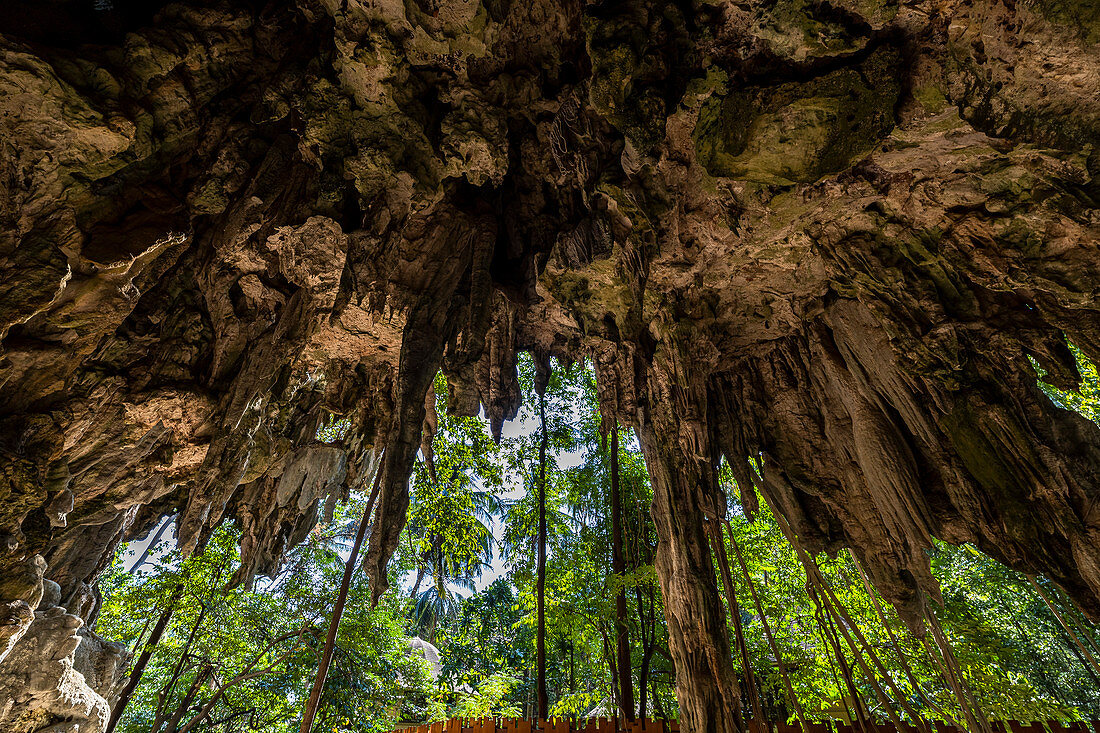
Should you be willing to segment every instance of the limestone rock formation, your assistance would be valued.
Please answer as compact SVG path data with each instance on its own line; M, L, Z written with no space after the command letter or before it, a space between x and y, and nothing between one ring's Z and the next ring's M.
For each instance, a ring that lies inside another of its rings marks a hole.
M659 564L685 730L734 731L737 693L703 521L726 507L715 469L724 456L749 507L762 495L815 551L851 547L914 629L936 588L924 552L933 537L974 544L1016 569L1048 575L1100 618L1100 431L1085 419L1054 406L1036 386L1036 366L1058 387L1080 380L1068 342L1100 360L1100 19L1091 0L303 0L293 2L45 0L6 6L0 36L0 633L8 689L11 665L39 668L4 716L96 731L104 709L88 696L67 711L38 694L75 680L72 618L96 618L96 581L119 544L179 511L179 544L194 551L222 520L243 527L241 582L270 571L324 510L361 483L384 448L382 492L366 565L380 593L408 504L408 476L431 419L432 375L443 369L457 410L486 413L496 430L519 406L515 353L595 361L605 415L637 428L654 482ZM59 584L59 610L39 608L44 577ZM317 429L340 418L347 430L326 444Z
M118 673L126 656L125 645L106 641L84 628L82 619L67 612L47 596L27 629L0 665L0 729L14 733L99 731L105 729L109 716L108 700L119 677Z

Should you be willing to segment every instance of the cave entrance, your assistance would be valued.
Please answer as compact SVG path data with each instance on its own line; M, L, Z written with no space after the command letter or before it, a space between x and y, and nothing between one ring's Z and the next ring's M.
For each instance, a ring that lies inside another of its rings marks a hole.
M601 412L597 377L588 364L558 365L541 375L533 359L521 356L518 373L522 404L496 440L487 416L459 417L449 410L445 376L436 376L430 431L413 472L408 520L389 568L391 587L373 607L368 581L353 562L344 613L317 709L315 730L376 730L448 717L536 717L543 710L556 717L677 718L677 678L669 639L679 619L667 610L657 568L661 551L651 477L640 440ZM809 552L767 503L752 503L724 463L719 474L725 512L705 520L711 589L722 599L725 637L703 653L725 648L736 688L738 726L830 721L864 730L883 723L926 730L931 719L974 731L991 730L1003 719L1083 719L1100 716L1100 635L1067 595L1048 582L1011 571L970 546L935 545L930 560L943 597L929 604L922 636L915 634L873 587L863 566L847 551L832 557ZM135 650L131 676L140 673L116 730L296 730L325 644L325 628L371 492L366 484L290 548L273 575L240 585L232 582L241 554L241 529L230 522L215 531L203 551L184 558L170 548L170 519L123 550L101 584L104 601L95 631ZM347 439L347 423L334 415L316 430L319 444L336 445ZM540 536L544 538L543 613L539 619ZM546 698L539 701L540 635Z

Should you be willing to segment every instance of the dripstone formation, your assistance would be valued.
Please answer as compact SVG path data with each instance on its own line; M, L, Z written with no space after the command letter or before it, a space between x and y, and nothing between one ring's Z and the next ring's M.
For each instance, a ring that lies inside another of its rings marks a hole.
M1100 361L1100 22L1092 0L323 0L159 3L148 0L7 2L0 31L0 663L0 729L101 732L121 651L86 631L98 612L97 580L118 545L178 513L178 544L193 552L223 520L243 529L241 582L271 571L325 510L368 480L382 448L382 491L365 567L380 594L408 505L408 478L432 415L432 376L443 369L456 410L487 415L496 431L519 407L516 352L595 362L605 415L637 429L654 484L658 562L685 731L733 733L738 692L704 524L727 506L715 470L724 456L748 507L765 498L813 551L850 547L914 630L937 589L925 553L933 538L972 543L1013 568L1053 578L1092 615L1100 618L1100 429L1053 404L1036 385L1037 368L1052 385L1073 389L1080 377L1068 342ZM349 425L338 442L320 442L317 428L341 418Z

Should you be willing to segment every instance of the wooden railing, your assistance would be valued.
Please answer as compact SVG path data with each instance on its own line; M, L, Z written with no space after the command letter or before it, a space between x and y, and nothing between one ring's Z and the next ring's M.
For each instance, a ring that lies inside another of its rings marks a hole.
M624 722L617 719L599 718L577 719L555 718L544 720L501 718L455 718L447 721L401 729L402 733L679 733L680 727L677 720L648 719ZM1012 720L990 722L993 733L1100 733L1100 721L1063 723L1058 721L1024 722ZM748 725L750 733L864 733L859 727L832 721L807 724L804 728L800 723L760 723L752 720ZM924 721L923 726L904 724L900 729L892 723L872 725L876 733L967 733L958 727L941 721Z
M680 733L678 720L643 719L624 723L616 719L600 718L577 719L555 718L541 720L506 718L454 718L447 721L402 729L401 733Z

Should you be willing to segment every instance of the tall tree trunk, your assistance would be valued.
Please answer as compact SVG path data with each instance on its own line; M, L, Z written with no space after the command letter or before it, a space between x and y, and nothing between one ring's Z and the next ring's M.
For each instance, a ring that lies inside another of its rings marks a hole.
M617 421L611 433L611 502L612 524L612 570L620 580L616 600L616 650L618 674L619 702L625 720L630 721L635 719L636 711L634 697L632 674L632 659L628 632L626 590L622 582L626 573L626 563L624 555L624 541L622 507L619 470L619 429Z
M1057 621L1060 626L1080 651L1093 672L1100 674L1100 666L1095 658L1086 647L1078 636L1067 623L1062 615L1056 608L1033 575L1027 575L1028 581Z
M723 521L730 543L733 548L763 627L789 698L798 718L804 729L807 722L804 711L794 691L791 681L765 613L746 563L741 553L733 533L732 528L728 521Z
M182 650L178 661L169 680L158 694L158 703L154 715L154 719L151 729L151 733L157 733L163 724L168 711L168 704L171 698L173 689L182 674L190 650L208 611L210 604L203 604Z
M753 719L763 722L761 703L759 694L751 667L751 662L742 624L740 607L736 597L736 592L729 567L727 552L720 532L720 528L716 521L710 521L708 525L719 565L723 585L725 588L730 616L734 626L735 638L741 657L745 686L749 695Z
M208 664L196 671L196 675L190 687L177 706L170 719L164 733L176 733L183 718L192 704L203 684L213 671L212 666ZM159 731L159 724L153 728L152 733Z
M547 532L546 525L546 469L548 442L545 407L545 394L543 390L539 395L539 410L541 429L541 437L539 449L540 474L538 484L537 574L536 589L537 615L537 642L536 649L538 718L545 718L548 714L548 698L546 680L545 635L545 585Z
M418 568L417 577L411 592L410 598L415 599L418 593L421 584L426 574L425 568L421 565Z
M384 454L378 461L372 489L364 510L351 551L346 563L340 589L334 606L326 641L312 688L303 715L299 733L310 733L320 700L328 670L334 650L339 625L347 599L354 570L382 479L384 463Z
M167 607L161 613L140 656L137 660L112 712L105 733L113 733L133 696L139 684L150 659L166 629L182 594L183 582L178 581L169 598Z

